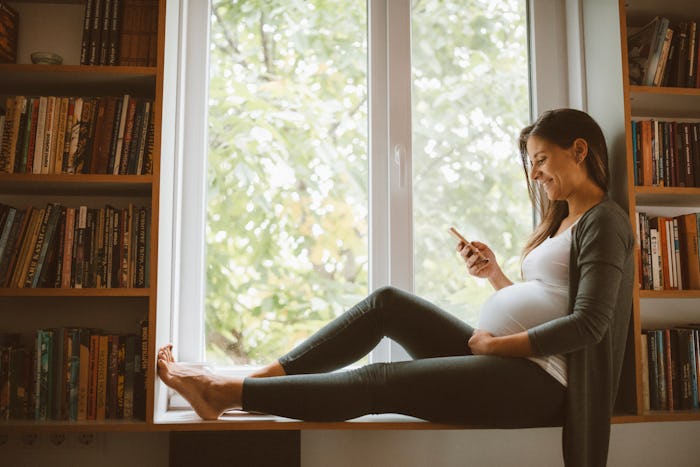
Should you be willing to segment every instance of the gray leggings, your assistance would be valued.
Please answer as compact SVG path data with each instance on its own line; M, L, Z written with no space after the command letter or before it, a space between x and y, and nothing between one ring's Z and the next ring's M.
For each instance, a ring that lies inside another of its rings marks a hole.
M393 287L386 287L378 290L334 320L279 360L288 376L265 378L246 378L243 388L243 409L309 421L341 421L368 414L395 413L408 415L435 422L506 428L544 426L560 426L563 422L565 387L529 359L471 355L467 342L474 330L469 325L425 300ZM383 337L389 337L401 345L414 360L403 362L370 364L358 369L333 372L358 360L374 348Z

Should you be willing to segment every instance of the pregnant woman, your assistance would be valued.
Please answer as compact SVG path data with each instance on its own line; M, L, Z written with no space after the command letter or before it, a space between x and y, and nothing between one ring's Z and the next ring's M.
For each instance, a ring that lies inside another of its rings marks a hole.
M633 274L633 236L627 214L608 197L607 149L600 126L586 113L568 108L546 112L521 132L519 144L531 199L542 220L524 247L521 281L514 283L503 274L491 249L481 241L456 245L471 275L488 279L496 291L483 305L476 329L421 298L392 287L379 289L330 323L286 355L247 378L224 377L193 370L175 362L170 345L158 351L158 372L161 379L188 400L201 418L214 419L232 407L310 421L337 421L375 413L401 413L437 422L504 428L564 425L563 455L567 466L605 466L607 457L610 423L630 323ZM372 364L354 370L334 372L360 359L386 336L404 346L412 361Z

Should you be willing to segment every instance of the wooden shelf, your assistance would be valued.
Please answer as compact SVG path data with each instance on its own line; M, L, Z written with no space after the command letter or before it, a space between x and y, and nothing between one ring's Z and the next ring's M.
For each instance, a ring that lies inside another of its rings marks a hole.
M649 117L681 119L700 119L700 89L692 88L655 87L639 86L629 86L629 94L632 118L639 117L650 116Z
M149 297L151 293L150 288L0 288L0 297Z
M154 67L92 66L74 65L0 64L0 87L3 95L30 95L36 93L36 89L40 88L45 95L58 95L62 96L75 95L84 96L115 95L129 93L139 96L152 96L158 70Z
M150 195L154 178L150 175L109 175L87 174L0 174L0 193L7 194L26 194L30 195L63 194L84 194L88 191L91 195L142 196Z
M53 431L70 432L118 432L151 431L153 427L144 421L134 420L116 420L94 421L84 421L78 422L49 420L45 421L23 420L0 421L0 433L7 432L27 431L36 432L49 432Z
M650 298L659 299L664 298L683 299L681 298L690 299L696 299L700 298L700 290L640 290L640 298Z
M637 205L645 205L649 206L660 205L687 206L700 206L700 188L690 187L666 187L644 186L636 186L634 189L635 200Z

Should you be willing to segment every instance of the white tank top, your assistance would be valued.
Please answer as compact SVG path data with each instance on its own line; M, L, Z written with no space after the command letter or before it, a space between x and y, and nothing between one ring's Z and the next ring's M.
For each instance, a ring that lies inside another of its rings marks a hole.
M546 239L523 259L522 266L524 281L502 288L489 297L481 308L477 327L498 336L514 334L568 314L569 265L572 229L575 223L558 235ZM566 360L561 354L542 357L529 357L563 385L567 386L566 371Z

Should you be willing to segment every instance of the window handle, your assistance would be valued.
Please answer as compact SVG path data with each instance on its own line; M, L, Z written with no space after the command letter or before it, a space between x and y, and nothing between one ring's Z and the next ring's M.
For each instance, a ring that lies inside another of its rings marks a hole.
M399 184L400 188L404 188L406 185L407 167L406 154L406 150L403 144L396 144L394 147L394 160L395 164L399 167Z

